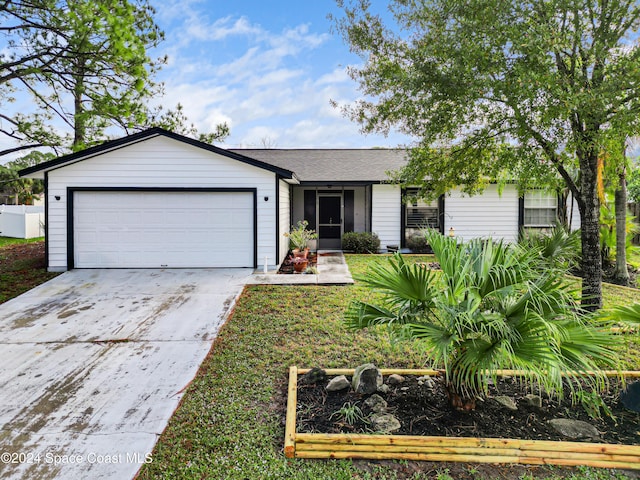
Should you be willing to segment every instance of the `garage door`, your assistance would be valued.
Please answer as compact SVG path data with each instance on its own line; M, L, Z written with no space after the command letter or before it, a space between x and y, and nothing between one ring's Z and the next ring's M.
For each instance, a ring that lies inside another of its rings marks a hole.
M87 191L75 191L73 195L73 256L75 268L166 268L215 267L254 267L254 192L179 192L109 191L105 192Z

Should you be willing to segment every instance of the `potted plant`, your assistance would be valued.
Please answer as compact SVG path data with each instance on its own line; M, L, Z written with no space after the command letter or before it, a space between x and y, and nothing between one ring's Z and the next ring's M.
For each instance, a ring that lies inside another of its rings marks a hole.
M298 273L302 273L303 272L307 269L308 263L308 259L304 256L300 256L298 257L294 257L292 261L293 261L294 271Z
M306 257L308 253L308 244L309 240L316 239L318 236L314 230L307 229L309 221L303 220L298 222L295 228L292 228L290 232L286 232L284 236L289 238L289 245L295 257L298 256L302 256Z

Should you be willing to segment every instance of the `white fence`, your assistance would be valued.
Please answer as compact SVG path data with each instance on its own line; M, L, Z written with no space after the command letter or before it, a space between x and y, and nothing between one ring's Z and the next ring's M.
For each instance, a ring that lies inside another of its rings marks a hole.
M12 205L0 205L0 236L26 239L44 236L44 206Z

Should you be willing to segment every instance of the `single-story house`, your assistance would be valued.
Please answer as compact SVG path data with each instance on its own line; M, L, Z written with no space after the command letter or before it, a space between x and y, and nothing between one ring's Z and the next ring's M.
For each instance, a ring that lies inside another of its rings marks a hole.
M45 183L45 216L47 265L51 271L61 271L74 268L171 268L276 266L286 256L289 244L283 234L300 220L306 219L319 234L319 249L340 248L342 234L349 231L369 231L378 234L383 248L388 245L404 246L408 237L421 227L428 226L447 232L453 227L455 235L466 239L490 236L516 242L522 227L549 227L557 217L558 198L538 190L519 198L515 187L507 185L500 194L494 184L476 197L466 197L456 190L432 203L402 201L403 197L412 193L387 182L387 172L401 167L405 161L405 151L382 149L222 149L157 127L21 170L20 176L43 179Z

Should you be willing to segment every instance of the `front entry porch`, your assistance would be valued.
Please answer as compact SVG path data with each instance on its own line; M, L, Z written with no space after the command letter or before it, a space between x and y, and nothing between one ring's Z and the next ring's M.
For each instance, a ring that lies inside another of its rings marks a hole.
M316 230L318 234L318 249L340 249L342 244L342 235L346 232L356 232L371 231L371 185L354 185L342 186L324 185L322 186L297 186L292 188L291 201L292 225L301 220L306 220L309 224L308 228Z

